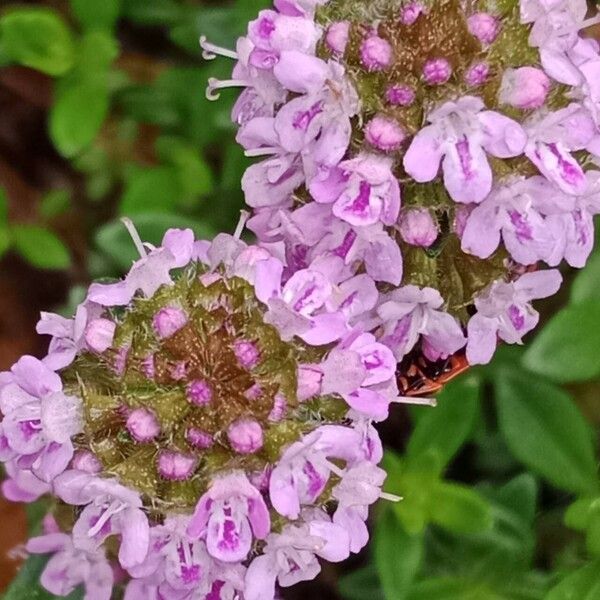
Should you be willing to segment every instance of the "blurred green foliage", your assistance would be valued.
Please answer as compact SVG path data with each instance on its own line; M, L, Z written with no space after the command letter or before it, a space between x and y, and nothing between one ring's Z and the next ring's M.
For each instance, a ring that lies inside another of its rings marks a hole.
M387 450L384 465L389 473L385 491L403 498L398 502L381 501L373 518L374 538L362 567L340 578L337 592L347 600L594 600L600 598L600 491L597 438L600 420L600 255L598 251L571 286L571 297L524 350L503 347L492 364L465 375L441 392L437 409L415 408L411 413L415 424L403 449ZM210 237L220 230L232 231L243 203L239 182L248 162L234 140L235 130L228 118L235 95L226 93L217 104L205 100L203 92L209 77L229 77L227 61L202 62L197 38L203 33L216 43L230 47L267 0L234 0L212 4L180 0L63 0L52 8L6 2L0 10L0 68L18 65L38 71L53 80L54 96L48 112L48 138L83 184L84 194L61 188L44 190L35 216L26 223L10 221L6 195L0 189L0 256L11 250L40 269L69 269L77 256L88 278L119 276L135 258L135 251L119 217L130 216L144 240L157 244L168 227L192 227L200 237ZM4 600L51 598L37 583L45 558L33 557L25 564ZM75 210L83 216L85 251L67 244L54 224ZM38 527L42 512L36 504L31 509L32 532ZM73 286L69 306L81 300L82 287Z

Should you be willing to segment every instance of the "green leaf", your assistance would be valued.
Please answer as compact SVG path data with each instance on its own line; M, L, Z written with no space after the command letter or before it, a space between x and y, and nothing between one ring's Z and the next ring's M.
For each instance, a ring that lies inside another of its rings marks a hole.
M483 600L484 596L481 595L481 590L473 589L473 584L460 578L446 577L439 577L418 582L408 595L407 600Z
M596 560L566 577L546 595L545 600L597 600L600 596L600 560Z
M490 529L493 523L491 506L483 497L474 490L462 485L452 483L440 482L432 489L429 500L431 521L447 530L457 533L477 533Z
M214 187L212 172L210 168L192 145L182 139L170 136L159 137L156 143L157 153L163 162L175 166L180 184L184 200L189 198L193 203L198 196L206 195L212 192Z
M594 300L566 307L556 314L534 340L524 356L524 365L533 372L543 375L555 381L563 383L589 380L600 375L600 326L600 302Z
M55 146L62 155L68 158L72 158L83 150L94 140L108 113L109 107L109 94L105 79L100 77L82 79L78 78L67 78L61 81L57 87L55 101L50 114L50 135Z
M572 286L570 299L571 303L576 304L584 303L588 301L600 302L600 248L590 257L584 269L578 274L574 281Z
M30 536L39 535L42 527L42 522L49 509L49 501L45 498L25 505L25 509L27 514L28 532Z
M406 598L411 585L419 570L423 554L423 539L421 535L408 535L388 505L382 512L377 521L374 538L374 554L375 562L386 600L402 600Z
M338 583L338 588L341 595L347 600L386 600L381 588L377 571L373 564L368 566L354 571L349 574L342 577Z
M4 189L0 188L0 224L4 224L7 222L8 214L8 199L6 193Z
M535 517L537 501L538 487L536 479L530 473L523 473L510 481L500 488L496 495L496 500L511 512L519 517L522 523L521 528L525 526L532 526Z
M438 454L443 466L448 463L468 438L473 429L479 406L479 385L475 377L466 377L448 384L438 396L438 406L434 409L428 410L420 419L410 439L407 450L408 456L414 456L433 450Z
M12 235L16 251L33 266L42 269L67 269L71 264L71 260L69 252L64 243L52 232L39 226L31 225L14 225L12 228Z
M123 0L122 12L125 17L144 25L154 25L163 27L173 25L182 19L184 12L184 8L175 0Z
M595 492L598 486L595 457L590 428L568 394L549 383L532 378L530 374L514 371L504 371L496 382L496 396L500 429L512 453L528 467L560 488L579 493Z
M56 189L49 192L42 198L39 209L40 215L46 219L50 219L59 215L65 212L69 209L71 201L69 192L65 190L60 190Z
M133 168L127 180L124 193L119 208L120 214L127 216L155 212L170 212L174 210L182 190L176 169L168 166L146 168Z
M41 587L39 580L48 560L48 556L38 555L34 555L29 557L20 569L16 577L13 581L1 600L52 600L57 597L51 594ZM79 589L66 596L67 600L81 600L83 597L83 591Z
M70 70L74 63L75 51L72 35L66 24L56 12L43 8L19 8L9 12L0 19L0 35L3 41L3 49L13 60L25 66L33 68L52 76L60 76Z
M99 76L105 78L109 68L118 56L120 50L118 40L110 34L102 31L91 31L82 36L77 49L77 61L75 67L75 74L82 79L91 79Z
M121 9L121 0L71 0L71 8L84 30L101 29L112 30L114 27L119 17Z
M206 224L173 214L154 213L150 214L135 215L131 217L143 241L159 245L167 229L172 228L192 228L198 238L211 239L216 233L206 226ZM129 234L121 221L117 220L103 226L97 231L95 240L98 248L112 260L114 264L124 271L130 268L132 263L139 257Z

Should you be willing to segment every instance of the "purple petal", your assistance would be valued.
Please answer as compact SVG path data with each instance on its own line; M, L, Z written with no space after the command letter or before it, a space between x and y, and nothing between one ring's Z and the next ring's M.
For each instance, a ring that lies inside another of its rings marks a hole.
M432 181L437 175L442 157L442 152L436 135L438 130L433 126L427 126L420 131L414 138L404 157L404 167L408 174L418 182L425 182Z

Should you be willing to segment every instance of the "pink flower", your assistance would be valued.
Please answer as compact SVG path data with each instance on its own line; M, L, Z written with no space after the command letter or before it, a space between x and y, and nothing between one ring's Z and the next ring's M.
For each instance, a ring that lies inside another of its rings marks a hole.
M427 61L423 67L423 76L426 83L430 85L441 85L449 81L452 74L452 67L448 60L444 58L435 58Z
M267 539L267 544L263 555L254 559L248 569L243 597L247 600L274 600L276 582L282 587L289 587L299 582L313 580L321 570L317 557L321 557L331 562L340 562L349 556L349 545L348 533L340 526L333 523L325 513L320 513L317 518L301 525L287 525L281 533L272 533Z
M213 481L208 491L199 501L187 531L192 539L196 539L206 534L206 542L208 551L211 556L226 563L233 563L245 559L251 548L253 536L259 539L265 539L270 532L270 516L266 505L260 493L249 481L242 471L234 471Z
M495 282L474 301L478 313L470 319L468 326L467 358L470 364L484 364L490 361L496 347L498 337L509 344L521 343L522 337L536 326L540 316L530 305L531 300L551 296L559 289L562 277L556 269L523 274L515 283Z
M538 119L532 121L527 128L528 140L525 153L545 177L554 183L567 194L579 195L585 192L587 181L582 168L577 161L571 154L572 151L581 150L590 142L596 133L596 127L589 114L578 105L574 103L565 108L545 115Z
M148 255L141 243L139 249L142 257L133 266L123 281L112 284L91 284L88 299L103 306L120 306L128 304L139 289L147 297L151 296L163 285L172 285L170 271L187 265L191 260L193 251L194 237L192 230L179 230L171 229L164 236L161 247L151 250Z
M82 406L81 399L63 394L60 377L39 360L29 356L23 356L12 368L0 390L0 410L4 417L1 424L6 453L10 451L10 458L15 458L18 468L29 470L43 481L50 482L66 468L73 455L73 445L70 437L82 431Z
M385 152L391 152L397 150L406 136L405 132L397 122L386 117L378 115L366 124L365 129L365 137L368 143L372 146Z
M410 245L425 247L429 247L435 242L439 235L439 227L437 223L433 218L429 210L425 209L412 209L403 212L400 221L399 230L403 240Z
M102 479L92 474L74 470L70 470L57 477L54 483L54 493L69 505L85 506L73 528L73 539L76 547L82 544L92 544L98 549L109 536L117 534L121 536L121 543L118 556L120 564L126 569L140 564L145 558L149 545L149 526L147 517L142 508L142 503L139 494L121 485L114 480Z
M550 203L561 192L543 177L535 177L527 179L518 179L510 181L494 190L487 199L474 209L468 216L462 237L462 249L481 258L487 258L493 254L499 245L502 236L504 245L516 262L526 265L534 264L539 260L548 260L552 251L552 239L546 222L542 215L544 202Z
M113 590L114 577L112 568L105 555L104 551L96 548L91 544L76 546L71 536L64 533L50 533L50 534L30 539L27 544L27 551L34 554L53 554L41 574L41 584L51 593L57 596L68 596L82 583L86 592L86 598L97 600L110 600Z
M381 342L387 345L394 353L398 362L414 347L421 337L425 343L424 350L434 360L453 354L463 347L466 341L459 323L448 313L440 310L444 302L438 291L431 288L420 288L408 285L382 296L377 312L382 324L384 332Z
M465 96L454 102L447 102L428 116L429 125L422 129L414 138L404 158L404 168L418 182L432 181L438 174L440 162L442 162L445 186L454 201L465 203L480 202L491 192L492 182L492 172L486 157L486 152L496 157L505 158L521 155L524 150L527 138L521 126L514 121L496 112L483 110L484 104L480 99L472 96Z
M331 24L327 30L325 41L330 50L339 55L344 55L349 40L350 26L350 22L346 21L339 21Z
M400 186L392 171L392 160L375 155L363 153L353 159L340 163L339 167L331 171L327 179L321 181L313 180L308 188L316 201L322 203L333 203L333 214L353 226L367 226L381 222L387 225L393 225L398 218L401 200Z

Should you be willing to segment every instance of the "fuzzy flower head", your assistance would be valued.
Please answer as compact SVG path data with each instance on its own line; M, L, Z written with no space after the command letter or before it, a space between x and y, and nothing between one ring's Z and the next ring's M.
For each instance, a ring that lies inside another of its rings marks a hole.
M53 554L41 581L53 593L64 594L83 584L89 598L110 598L113 582L111 561L124 572L125 598L236 599L249 584L246 573L260 557L296 556L298 538L283 531L310 532L311 544L300 546L307 565L275 573L261 598L266 600L277 579L280 585L313 577L319 571L319 558L342 560L366 545L366 508L380 497L383 478L379 476L365 499L357 492L356 502L364 508L351 513L357 534L340 536L338 520L348 518L347 491L339 500L336 490L352 489L356 469L378 469L381 445L370 421L386 418L390 403L399 401L393 353L370 333L361 333L357 324L376 307L377 289L369 275L353 275L338 256L289 274L281 260L263 247L248 246L235 236L220 235L212 242L196 241L191 230L169 230L158 249L142 243L131 228L141 256L121 281L91 285L84 307L94 306L86 343L79 343L78 330L45 313L43 330L55 334L46 361L24 356L1 379L0 457L9 476L2 489L12 500L31 501L52 491L61 528L29 543L30 552ZM337 536L335 552L326 550L333 534ZM56 354L57 341L70 352ZM52 320L65 327L46 327Z
M241 127L238 139L255 162L248 170L243 183L247 204L255 210L249 225L262 243L284 244L287 263L298 269L332 256L342 257L348 271L372 276L381 294L387 284L441 295L440 307L466 335L470 319L477 310L479 297L496 284L514 284L525 267L557 266L563 259L577 267L583 266L592 248L594 215L598 212L597 170L593 165L600 152L600 46L584 35L585 28L600 21L598 14L589 15L585 0L562 2L520 0L517 7L508 4L474 5L456 0L406 1L324 0L305 8L276 1L268 36L278 44L277 30L297 18L296 29L310 31L301 41L290 37L289 47L276 49L277 58L242 81L211 83L210 91L230 84L246 88L238 103L255 102L254 116L234 111L234 119ZM248 35L239 40L237 54L203 42L204 50L236 59L235 71L247 73L248 54L263 47L255 37L255 24L250 24ZM391 341L397 321L383 322L379 336ZM412 347L419 353L428 352L428 342L421 331Z

